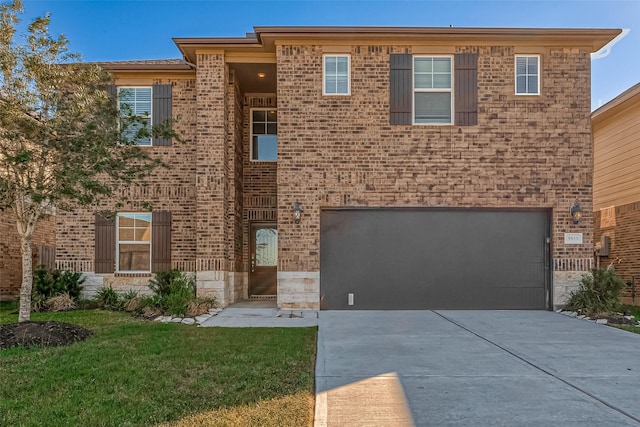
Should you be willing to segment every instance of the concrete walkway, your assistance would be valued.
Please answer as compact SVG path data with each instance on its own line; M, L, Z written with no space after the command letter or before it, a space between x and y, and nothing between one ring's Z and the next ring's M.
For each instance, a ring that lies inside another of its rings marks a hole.
M533 311L323 311L319 315L318 355L316 369L316 426L640 426L640 335L550 312Z
M318 322L318 313L314 311L279 310L274 307L269 307L268 304L250 302L248 303L241 303L232 305L225 308L217 315L206 320L199 325L202 327L310 327L317 326Z

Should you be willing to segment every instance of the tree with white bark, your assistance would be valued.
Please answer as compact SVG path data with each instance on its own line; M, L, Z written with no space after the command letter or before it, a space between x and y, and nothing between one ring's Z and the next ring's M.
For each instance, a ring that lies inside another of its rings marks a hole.
M113 198L117 190L147 175L162 162L137 146L136 141L156 134L175 136L166 123L152 130L142 124L144 119L118 109L116 101L106 90L112 79L110 74L97 65L82 63L79 56L68 51L68 41L64 35L52 36L49 31L50 18L48 14L33 20L22 35L18 32L23 6L20 0L0 5L0 209L13 211L20 240L22 264L22 281L20 293L19 323L30 320L33 278L32 257L32 239L41 216L51 210L72 210L78 206L97 205L100 201Z

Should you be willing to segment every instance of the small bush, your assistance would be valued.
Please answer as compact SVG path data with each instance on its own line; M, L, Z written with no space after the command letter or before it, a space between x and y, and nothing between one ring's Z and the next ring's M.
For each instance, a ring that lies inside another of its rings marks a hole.
M100 289L99 289L95 297L95 298L98 303L99 307L106 309L115 310L120 310L122 307L122 298L119 293L114 290L111 286L106 286Z
M618 276L612 266L608 268L593 268L590 273L583 276L578 289L572 292L567 308L573 310L579 310L588 314L608 313L617 311L621 305L620 299L625 285L624 281Z
M193 285L193 281L184 273L177 269L174 269L169 271L156 273L156 278L149 281L149 287L155 295L166 296L174 292L174 289L185 284L189 284Z
M57 295L64 294L68 294L73 298L78 298L82 289L82 285L85 279L81 277L82 273L60 270L50 270L43 266L37 266L33 272L33 296L41 296L41 299L46 300Z
M83 286L81 286L84 282L86 278L81 278L82 274L83 273L77 272L54 270L53 275L55 283L56 288L57 288L68 294L75 299L79 297Z
M195 281L191 275L182 272L179 270L175 269L168 272L158 272L155 279L150 280L149 287L155 294L152 301L147 301L146 307L156 308L160 309L164 314L175 316L186 316L188 303L195 298Z
M48 311L54 311L52 312L63 311L67 311L72 310L76 308L76 304L73 297L67 293L57 295L46 300L44 304Z

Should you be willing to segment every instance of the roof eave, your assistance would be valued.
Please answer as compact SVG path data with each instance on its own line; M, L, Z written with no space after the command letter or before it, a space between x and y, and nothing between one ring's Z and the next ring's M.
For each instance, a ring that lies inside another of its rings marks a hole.
M597 109L590 115L593 123L599 122L620 112L632 105L640 104L640 83L637 84L628 89L613 99Z

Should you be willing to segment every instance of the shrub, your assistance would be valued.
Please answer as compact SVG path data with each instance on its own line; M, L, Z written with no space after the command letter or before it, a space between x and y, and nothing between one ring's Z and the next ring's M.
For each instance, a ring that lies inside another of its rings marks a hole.
M167 296L172 293L174 288L182 286L187 283L193 285L193 280L188 276L179 270L177 268L169 271L156 273L156 278L149 281L149 287L155 295Z
M86 278L81 278L82 274L83 273L77 272L54 270L53 275L55 283L56 288L61 290L65 293L69 294L71 297L75 299L79 297L83 286L81 286L84 282Z
M50 270L43 266L37 266L33 272L33 296L37 300L46 300L57 295L64 294L68 294L73 298L78 298L82 289L82 285L85 279L81 277L82 273L60 270Z
M612 266L608 268L593 268L589 274L583 275L578 289L572 292L567 308L573 310L579 310L589 314L606 313L616 311L620 308L621 304L620 300L625 283L616 273Z
M157 273L155 279L150 280L149 287L154 293L154 298L150 301L146 301L145 306L159 309L165 314L176 316L186 316L188 303L195 298L195 282L192 276L182 272L179 270L175 269L170 271Z
M100 289L99 289L95 297L95 298L98 303L99 307L112 310L120 310L122 307L122 298L119 293L114 290L111 286L106 286Z

